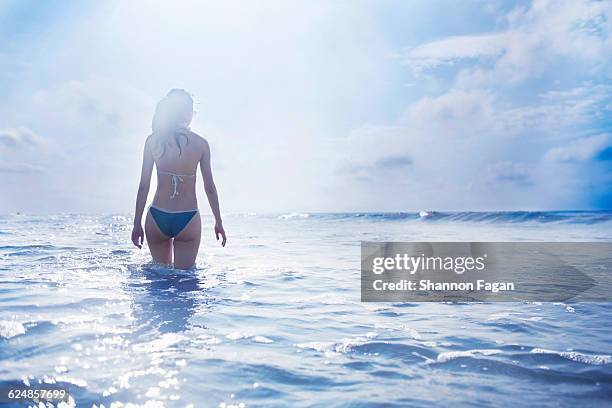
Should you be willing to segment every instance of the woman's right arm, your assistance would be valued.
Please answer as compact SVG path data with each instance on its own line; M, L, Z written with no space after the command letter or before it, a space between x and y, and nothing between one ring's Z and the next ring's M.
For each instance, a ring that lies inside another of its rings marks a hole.
M217 241L221 235L222 241L222 246L225 246L227 239L223 226L220 212L218 195L216 187L213 179L211 167L210 150L208 143L204 140L204 149L200 163L200 167L203 178L205 191L212 211L215 219L215 225L214 230Z
M140 181L137 195L133 229L131 238L134 245L141 249L144 240L144 231L142 227L142 218L150 187L151 178L154 162L150 147L150 136L145 143L143 157Z

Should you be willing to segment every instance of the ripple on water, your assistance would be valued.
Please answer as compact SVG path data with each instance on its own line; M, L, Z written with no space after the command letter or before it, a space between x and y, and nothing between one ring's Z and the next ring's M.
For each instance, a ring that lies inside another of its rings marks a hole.
M74 247L58 246L48 244L46 245L27 245L15 246L17 245L0 246L0 251L6 251L5 255L10 256L23 256L40 255L45 254L49 252L66 252L78 249Z

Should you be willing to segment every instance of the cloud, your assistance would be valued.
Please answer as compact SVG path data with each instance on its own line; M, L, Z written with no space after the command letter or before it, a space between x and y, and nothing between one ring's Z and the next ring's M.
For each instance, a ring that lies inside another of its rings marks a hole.
M528 186L532 184L531 178L528 170L526 164L507 161L500 161L493 164L488 167L488 183L509 183L518 186Z
M0 165L0 174L25 174L40 173L45 172L43 168L39 166L27 163L4 163Z
M35 149L42 146L42 139L30 129L23 127L17 128L0 129L0 145L6 148L18 150L25 149Z
M351 165L341 170L339 174L347 173L355 180L363 182L368 182L374 180L379 180L382 178L388 179L388 177L401 176L413 165L414 160L410 155L404 154L400 154L396 155L381 156L377 160L374 155L374 161L372 162L372 156L369 164Z
M578 86L563 90L553 90L543 93L540 97L536 113L538 117L533 117L534 121L531 125L543 127L552 130L561 126L591 125L604 118L612 112L612 104L609 103L612 96L612 86L607 84L595 83L591 81L586 81ZM543 118L549 119L543 123L541 120ZM526 113L523 111L516 111L520 113Z
M494 113L493 108L495 99L491 92L478 90L460 90L452 89L447 92L435 97L425 97L408 106L402 120L403 124L408 128L418 130L424 130L430 133L441 132L448 136L469 137L482 124L489 122ZM440 133L437 137L444 137Z
M413 162L413 160L410 156L406 155L397 155L393 156L389 156L378 159L375 165L377 168L394 169L401 168L410 166Z
M591 71L599 65L610 65L607 56L612 50L612 40L610 36L612 15L612 5L608 2L581 0L560 2L543 0L534 0L529 8L520 7L507 14L502 20L505 30L494 32L450 37L422 44L405 52L402 62L411 67L417 73L443 65L450 65L461 61L476 60L476 64L462 70L459 75L459 84L497 85L518 84L530 78L538 77L552 67L556 66L560 58L570 57L575 65L585 61Z
M417 72L435 68L441 65L451 65L463 59L478 59L487 57L489 58L501 55L504 51L504 47L506 34L492 34L461 36L450 37L420 45L408 51L402 58L403 64L410 66Z
M610 152L612 149L612 138L610 134L599 134L581 138L573 141L564 146L556 147L549 150L545 155L545 159L552 162L582 162L594 160L610 160Z
M426 96L408 105L403 116L393 125L366 125L352 131L337 152L336 159L328 161L344 164L337 173L336 185L349 186L352 191L344 194L349 200L370 202L379 199L384 209L400 203L409 203L410 208L484 209L541 208L558 208L573 200L569 206L578 207L589 200L588 190L583 190L584 175L569 169L560 170L556 164L542 158L553 145L594 125L608 114L610 87L587 81L577 87L561 90L540 91L532 93L534 100L514 101L503 92L495 90L475 89L465 90L452 88L438 96ZM407 166L385 169L376 166L385 163L405 163ZM592 154L602 160L606 152ZM552 182L550 178L560 174L565 176ZM390 201L385 201L380 197L395 197ZM405 157L405 162L392 158Z
M481 136L501 138L508 136L560 135L565 138L567 132L574 133L579 126L589 126L612 113L612 86L586 81L580 85L568 89L545 91L518 103L507 97L506 93L494 88L490 89L461 89L451 88L446 92L434 97L427 96L408 106L402 120L402 125L411 130L421 130L438 139L448 136L463 139Z
M55 83L50 86L36 90L32 98L32 110L50 126L60 129L62 134L76 131L79 138L92 134L117 135L118 131L133 130L139 129L133 124L143 117L148 118L153 105L153 99L126 82L104 78L98 78L87 80L73 80Z

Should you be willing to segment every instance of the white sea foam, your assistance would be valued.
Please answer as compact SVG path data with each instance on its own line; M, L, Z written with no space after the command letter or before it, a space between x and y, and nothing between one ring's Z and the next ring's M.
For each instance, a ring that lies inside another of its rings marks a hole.
M42 382L47 384L66 383L70 383L78 386L83 388L88 386L88 383L84 379L65 376L58 376L54 377L44 377Z
M400 329L405 332L413 339L418 340L422 339L421 335L418 332L418 331L412 328L405 324L401 324L403 325L400 325Z
M300 218L304 219L309 217L311 215L307 213L301 213L291 212L293 213L283 214L279 216L278 215L278 219L285 220Z
M255 336L253 339L253 341L257 343L261 343L266 344L273 343L273 340L270 339L264 336Z
M302 343L296 344L296 348L297 347L301 349L309 349L314 350L320 352L324 352L332 349L335 343L331 342L305 342L307 343Z
M369 332L363 336L359 336L352 338L344 338L337 342L312 342L295 344L297 348L304 349L311 349L323 353L327 356L332 356L336 354L345 354L352 351L356 347L367 343L372 339L378 336L378 333L374 332Z
M572 351L565 351L561 352L547 349L539 348L535 348L531 350L531 353L540 354L546 354L557 355L564 358L574 361L587 364L598 365L604 365L612 363L612 356L600 354L601 355L593 355Z
M479 355L488 356L502 353L502 351L497 349L473 349L475 350L456 351L444 352L440 353L437 357L437 362L446 362L457 358L466 357L473 357Z
M243 339L251 337L251 335L247 333L237 332L234 332L227 334L225 337L230 340L236 340Z
M26 330L22 323L14 321L10 321L2 320L0 323L0 337L7 338L7 339L13 337L23 334L25 334Z
M145 352L149 353L163 350L176 344L185 339L185 337L179 334L175 333L164 333L157 339L146 343L134 344L132 347L134 351L141 352Z

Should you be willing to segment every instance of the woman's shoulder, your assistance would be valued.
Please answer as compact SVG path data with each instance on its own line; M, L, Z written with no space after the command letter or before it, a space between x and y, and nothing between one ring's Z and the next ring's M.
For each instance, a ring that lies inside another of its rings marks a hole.
M145 142L145 148L150 148L150 146L152 142L153 134L150 134L146 137Z
M205 138L194 132L190 130L189 131L190 139L192 139L196 144L198 146L202 148L208 148L208 142Z

